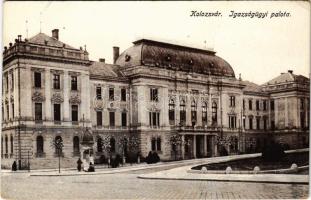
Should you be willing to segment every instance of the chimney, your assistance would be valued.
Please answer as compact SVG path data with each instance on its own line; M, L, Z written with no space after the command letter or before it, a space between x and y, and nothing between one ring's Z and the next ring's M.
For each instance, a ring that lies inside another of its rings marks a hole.
M59 29L53 29L52 32L52 37L58 40L59 38Z
M113 49L113 64L115 64L117 59L119 56L119 47L114 46Z
M105 59L103 58L99 58L99 62L105 63Z
M293 70L288 70L288 73L292 74L293 72Z

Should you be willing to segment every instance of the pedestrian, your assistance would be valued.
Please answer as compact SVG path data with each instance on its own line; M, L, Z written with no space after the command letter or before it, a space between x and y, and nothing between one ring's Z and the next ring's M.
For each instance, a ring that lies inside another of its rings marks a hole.
M77 162L77 168L80 173L81 170L81 166L82 162L80 158L79 158Z
M90 166L89 167L88 172L95 172L95 170L94 166L92 162L90 162Z
M12 171L17 171L17 165L15 160L12 165Z

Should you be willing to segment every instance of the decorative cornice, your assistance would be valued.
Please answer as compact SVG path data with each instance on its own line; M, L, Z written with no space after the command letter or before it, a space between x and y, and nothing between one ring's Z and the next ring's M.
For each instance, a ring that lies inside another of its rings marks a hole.
M50 72L54 74L63 74L64 72L65 71L61 70L50 69Z
M68 71L68 74L72 76L79 76L81 73L80 72Z
M31 71L40 72L44 72L45 70L46 69L42 68L31 67Z

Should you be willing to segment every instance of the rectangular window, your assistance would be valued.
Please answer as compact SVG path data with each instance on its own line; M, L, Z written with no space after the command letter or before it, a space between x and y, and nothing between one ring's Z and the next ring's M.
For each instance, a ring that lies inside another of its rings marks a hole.
M7 114L7 118L9 121L9 105L6 106Z
M260 130L260 118L258 116L256 119L256 129L259 130Z
M251 116L249 119L249 129L252 130L253 128L253 118Z
M96 98L101 100L102 98L102 92L101 87L96 87Z
M115 112L109 112L109 116L110 126L113 127L115 126Z
M41 73L39 72L34 72L34 83L36 88L41 88Z
M14 103L10 104L12 105L12 117L14 120L15 115L14 108Z
M263 120L264 126L264 130L267 130L267 119L265 117Z
M126 127L127 125L127 113L126 112L122 112L121 121L122 127Z
M14 90L14 73L12 73L11 78L11 90Z
M243 127L245 130L246 126L246 118L247 117L243 116Z
M54 104L54 121L61 121L61 105L59 104Z
M77 89L77 76L71 76L71 90L72 90L76 91Z
M114 88L109 88L109 99L110 101L114 101Z
M267 101L265 99L263 102L263 110L266 111L267 109Z
M235 96L230 96L230 107L235 107Z
M229 115L229 128L234 129L236 128L236 116Z
M6 75L6 89L7 93L9 89L9 78L7 73Z
M169 112L169 123L172 125L176 124L175 123L175 111L172 109L170 109Z
M249 100L249 110L252 110L252 100Z
M259 100L256 100L256 110L259 111L260 109L260 107Z
M305 113L304 112L300 112L300 124L301 128L305 128Z
M245 110L245 100L243 98L243 110Z
M121 101L126 101L126 90L127 89L123 88L121 90Z
M302 97L300 100L300 109L302 109L303 110L305 106L304 105L304 99Z
M158 89L156 88L151 88L150 91L150 101L156 101L157 103L158 99Z
M78 105L72 105L72 122L78 122Z
M42 103L35 103L35 121L41 121L42 119Z
M203 125L207 125L207 113L208 112L204 111L202 113L202 123Z
M275 121L271 121L271 129L274 130L275 128Z
M161 138L159 137L155 138L152 138L151 141L151 150L154 151L161 151Z
M160 113L156 112L149 112L149 125L152 127L158 127L160 124L160 120L159 122L160 118Z
M271 100L270 103L270 108L273 112L274 110L274 100Z
M96 113L97 119L97 126L102 126L102 112L101 111L97 111Z
M58 74L54 74L53 77L53 88L56 89L60 89L60 75Z
M191 111L191 122L195 124L197 120L197 111Z

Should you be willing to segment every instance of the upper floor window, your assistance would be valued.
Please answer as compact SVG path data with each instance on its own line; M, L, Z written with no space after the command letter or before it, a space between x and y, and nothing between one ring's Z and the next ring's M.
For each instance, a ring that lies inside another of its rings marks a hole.
M35 121L41 121L42 119L42 103L35 103Z
M54 106L54 121L61 121L61 104L54 104L53 108Z
M114 88L109 88L109 99L110 101L114 101Z
M270 108L273 112L274 108L274 100L271 100L270 103Z
M264 130L267 130L267 117L266 119L264 116L263 121Z
M230 96L230 107L235 107L235 96Z
M78 105L72 105L72 122L78 122Z
M195 101L192 101L191 106L191 119L193 126L197 120L197 106Z
M126 101L126 90L127 89L123 88L121 90L121 101Z
M152 127L159 127L160 125L160 113L158 112L149 112L149 125Z
M77 90L77 76L71 76L71 90L75 90L73 91Z
M212 124L216 124L217 122L217 103L214 101L212 104Z
M259 130L260 128L260 117L256 117L256 129Z
M260 110L260 105L259 100L256 100L256 109L257 111Z
M185 101L183 100L181 100L180 105L180 124L184 124L186 121L186 108Z
M11 76L11 90L14 90L14 73L12 73Z
M169 123L172 125L174 125L175 121L175 104L173 99L170 99L169 104Z
M243 110L245 110L245 100L243 98Z
M249 100L249 110L252 110L252 100Z
M158 89L156 88L151 88L150 91L150 101L158 101Z
M39 72L34 72L34 83L36 88L41 88L41 73Z
M267 101L265 100L263 100L263 110L266 111L267 109Z
M53 77L53 88L56 89L60 89L60 75L58 74L54 74Z
M202 106L202 124L205 125L207 124L207 104L205 101Z
M126 112L122 112L121 117L121 123L122 127L126 127L127 125L127 113Z
M252 130L253 128L253 118L251 117L249 117L249 129Z
M96 98L98 99L102 99L102 92L101 87L96 87Z
M302 97L300 100L300 109L304 109L305 105L304 107L304 99Z
M236 116L234 115L229 115L229 128L234 129L236 128Z
M9 78L7 73L5 77L6 77L6 90L8 93L9 87Z
M113 127L115 126L115 112L109 112L109 116L110 126Z
M97 120L97 126L102 126L102 111L98 111L96 112Z

